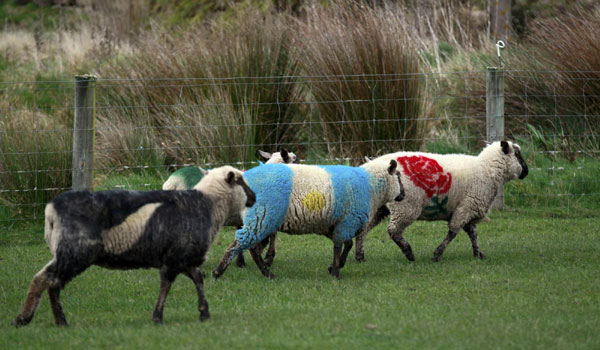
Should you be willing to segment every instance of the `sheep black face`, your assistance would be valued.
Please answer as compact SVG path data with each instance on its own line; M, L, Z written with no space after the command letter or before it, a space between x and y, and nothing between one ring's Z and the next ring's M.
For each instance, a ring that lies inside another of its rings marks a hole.
M236 170L234 172L232 167L232 171L228 171L221 175L215 174L217 178L223 175L225 176L225 183L229 186L233 193L232 199L233 201L229 215L238 215L246 209L254 205L256 201L256 196L253 190L251 190L243 176L243 172ZM200 182L205 181L205 186L211 186L210 181L206 181L207 176ZM206 173L209 174L215 170Z
M519 179L524 179L528 174L528 167L523 158L521 154L521 153L520 149L518 145L514 145L515 147L515 156L519 162L521 166L522 170L520 176L519 174Z
M271 153L260 150L257 150L261 156L267 160L266 164L267 163L283 163L287 164L294 163L299 163L298 157L293 153L288 151L282 147L279 152Z
M240 185L243 190L246 196L246 200L245 205L247 207L251 207L255 204L256 200L256 196L254 192L250 188L247 184L242 175L236 178L234 173L230 172L228 175L227 181L231 186Z
M520 146L509 141L501 141L501 146L502 152L506 155L510 157L508 167L508 171L510 172L511 178L515 178L524 179L528 174L528 166L523 158L521 153Z

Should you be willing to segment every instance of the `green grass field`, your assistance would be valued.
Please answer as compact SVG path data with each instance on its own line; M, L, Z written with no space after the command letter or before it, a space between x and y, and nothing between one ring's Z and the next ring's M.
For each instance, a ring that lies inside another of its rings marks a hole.
M151 315L158 293L158 272L154 270L114 271L92 267L68 285L61 296L69 326L66 330L55 327L46 293L32 324L15 330L9 323L20 311L31 278L52 257L44 242L41 224L0 232L0 301L3 311L0 318L0 349L76 348L147 349L182 348L262 348L266 349L301 348L387 349L392 348L540 348L591 349L600 347L600 240L598 236L599 218L583 216L557 219L551 216L508 211L491 215L493 222L481 224L479 230L480 246L488 258L481 261L473 259L468 236L462 232L450 245L439 264L431 261L432 252L446 234L445 222L416 223L407 230L406 236L416 254L416 261L410 264L387 236L384 223L370 233L366 241L366 263L355 263L352 252L339 281L329 277L327 267L332 258L332 245L328 239L314 235L298 236L278 235L278 253L273 268L276 280L266 280L247 256L248 268L240 269L232 265L218 282L207 277L205 286L212 318L204 324L198 321L195 290L190 280L181 275L172 288L165 307L164 326L153 325ZM202 270L209 275L232 238L233 230L221 231Z

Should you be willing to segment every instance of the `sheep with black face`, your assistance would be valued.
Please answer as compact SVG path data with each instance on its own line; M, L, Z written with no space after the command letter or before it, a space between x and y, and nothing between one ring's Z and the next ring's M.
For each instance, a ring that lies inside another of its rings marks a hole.
M414 261L413 250L403 236L405 228L416 220L424 220L428 221L447 220L449 229L447 236L434 252L433 261L439 261L448 244L452 241L460 230L464 229L470 237L474 256L481 259L485 257L478 245L476 225L485 219L498 192L504 184L514 179L524 179L528 173L528 167L521 154L520 146L510 141L498 141L487 146L476 156L460 154L449 154L445 155L419 152L398 152L382 156L374 160L395 160L400 164L399 168L405 188L406 196L404 201L397 203L391 202L379 212L378 218L371 223L371 228L389 214L388 234L400 248L409 261ZM364 261L363 241L369 228L356 238L355 258L359 261Z
M169 290L177 275L183 273L194 282L198 296L198 307L201 321L209 319L209 311L203 288L203 275L199 268L203 263L208 250L226 218L243 211L254 204L256 197L245 181L241 171L229 166L212 169L191 191L102 191L98 192L76 191L63 193L47 204L45 211L45 238L53 255L52 259L33 279L22 311L12 323L16 326L24 326L32 320L43 291L47 289L56 325L67 325L60 299L60 291L71 280L92 265L115 269L156 268L160 270L160 294L152 317L155 322L162 323L164 303Z
M347 255L352 246L352 239L366 227L382 206L391 201L402 201L404 192L395 160L369 162L361 167L282 164L266 164L245 172L244 177L256 193L257 201L254 207L246 211L242 228L236 232L236 239L227 249L219 265L213 272L213 277L218 278L223 274L235 256L250 248L252 257L264 276L270 278L274 276L256 248L265 238L278 231L294 234L316 233L327 237L332 240L334 249L333 263L329 266L329 273L339 279L339 270L344 266Z

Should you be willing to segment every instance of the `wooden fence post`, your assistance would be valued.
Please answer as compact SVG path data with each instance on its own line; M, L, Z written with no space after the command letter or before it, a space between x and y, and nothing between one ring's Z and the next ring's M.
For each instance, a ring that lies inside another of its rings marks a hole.
M75 100L74 117L73 140L72 179L72 190L92 190L92 177L95 136L95 89L96 77L91 75L83 75L81 76L75 76Z
M502 68L488 67L487 72L486 97L486 123L487 141L489 142L500 141L504 139L504 71ZM501 187L492 205L492 208L503 210L504 208L504 199L503 190Z

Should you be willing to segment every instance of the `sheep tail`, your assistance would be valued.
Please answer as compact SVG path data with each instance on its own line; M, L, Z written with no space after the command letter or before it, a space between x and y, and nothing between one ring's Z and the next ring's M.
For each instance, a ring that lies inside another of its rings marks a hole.
M45 209L45 230L44 237L53 255L55 254L58 244L60 233L58 229L58 216L53 204L49 202Z

